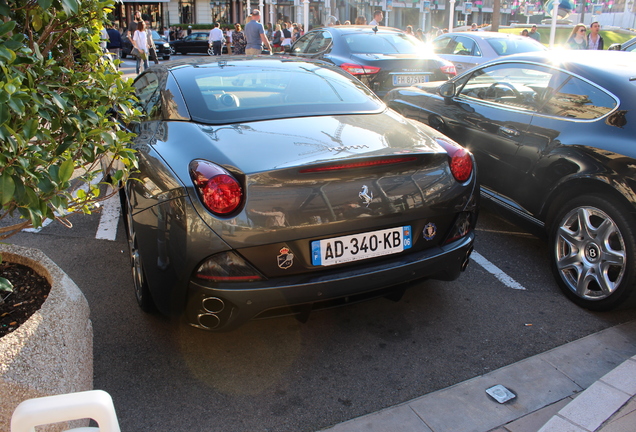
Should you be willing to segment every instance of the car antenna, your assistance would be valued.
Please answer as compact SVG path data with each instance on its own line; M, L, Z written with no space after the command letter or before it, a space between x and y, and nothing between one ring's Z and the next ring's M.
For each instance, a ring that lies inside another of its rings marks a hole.
M372 28L372 29L374 32L374 34L377 34L378 30L378 26L377 25Z

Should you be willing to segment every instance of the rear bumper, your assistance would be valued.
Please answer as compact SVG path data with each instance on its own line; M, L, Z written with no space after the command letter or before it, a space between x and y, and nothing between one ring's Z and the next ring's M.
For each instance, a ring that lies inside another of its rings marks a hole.
M186 318L189 324L206 330L223 331L231 330L255 318L284 315L301 312L306 313L313 310L345 303L349 297L370 298L383 294L383 289L423 278L453 280L457 278L466 265L473 246L474 231L467 236L443 247L429 249L387 261L310 276L305 275L297 277L271 279L258 286L254 284L237 284L231 289L214 288L201 285L197 280L190 280L186 313Z

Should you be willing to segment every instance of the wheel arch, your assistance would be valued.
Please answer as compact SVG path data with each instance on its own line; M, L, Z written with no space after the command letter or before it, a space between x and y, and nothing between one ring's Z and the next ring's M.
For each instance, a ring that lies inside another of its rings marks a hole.
M555 188L551 192L544 201L544 205L540 217L546 223L546 227L550 226L559 209L568 201L576 196L594 194L602 195L613 199L630 211L632 218L636 219L636 209L635 205L636 201L633 190L625 184L614 179L605 178L587 177L583 178L579 177L561 183ZM630 201L629 196L633 199Z

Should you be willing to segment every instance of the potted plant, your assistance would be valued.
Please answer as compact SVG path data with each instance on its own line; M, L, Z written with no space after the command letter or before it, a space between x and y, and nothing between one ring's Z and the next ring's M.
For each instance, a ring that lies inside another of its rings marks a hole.
M131 80L125 81L100 46L103 26L115 0L0 0L0 194L0 242L25 228L40 227L46 219L65 221L70 214L92 212L96 203L114 195L136 165L135 153L128 146L131 136L111 114L115 111L123 122L135 121L139 112L134 109ZM8 430L8 419L17 404L27 398L89 389L92 385L92 336L86 301L68 277L40 252L7 247L0 249L1 267L17 262L36 271L51 284L50 291L40 309L13 331L0 338L0 393L4 402L0 405L0 430ZM0 277L0 300L8 302L15 287L10 277ZM102 179L105 155L110 163L107 168L109 176ZM37 366L48 362L58 369L43 369ZM18 374L26 387L15 386ZM76 385L68 380L78 374ZM86 356L90 357L90 368L86 363ZM83 355L83 367L78 362ZM70 343L74 348L63 347Z

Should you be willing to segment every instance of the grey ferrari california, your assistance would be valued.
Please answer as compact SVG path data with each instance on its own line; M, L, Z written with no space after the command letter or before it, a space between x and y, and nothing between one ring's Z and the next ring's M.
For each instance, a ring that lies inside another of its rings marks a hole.
M439 132L390 110L367 87L346 72L323 62L283 57L242 57L169 62L149 68L136 79L134 85L144 121L127 126L137 134L133 146L138 153L139 171L122 191L122 203L137 301L143 310L183 316L191 325L208 330L230 330L252 319L292 314L306 320L312 310L344 304L376 296L398 296L408 282L424 278L454 280L465 267L472 249L477 212L478 187L472 154Z

